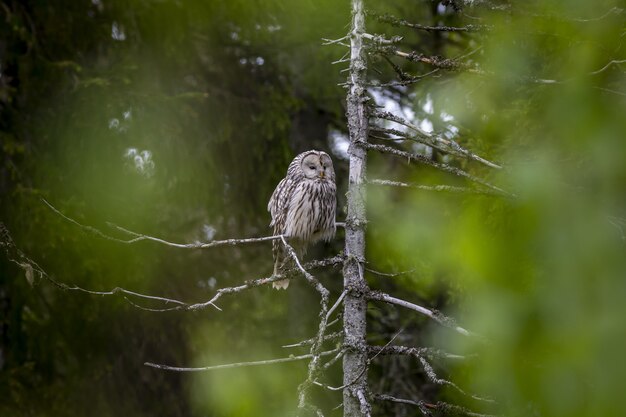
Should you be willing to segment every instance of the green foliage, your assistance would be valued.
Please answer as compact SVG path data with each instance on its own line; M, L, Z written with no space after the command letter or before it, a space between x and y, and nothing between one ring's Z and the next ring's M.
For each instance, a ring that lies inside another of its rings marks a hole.
M436 153L431 156L487 179L516 194L513 199L375 187L369 188L368 270L409 273L391 279L367 272L372 286L443 311L490 340L486 344L439 329L426 319L370 302L369 342L440 347L478 357L455 365L437 363L464 389L495 397L499 404L488 408L429 383L420 366L404 358L379 357L369 376L374 388L435 401L441 397L481 411L510 415L625 416L620 397L626 370L620 355L626 343L624 257L626 156L624 105L624 11L618 1L535 1L509 6L500 1L448 2L442 13L439 3L399 1L366 3L370 12L391 14L419 24L486 25L489 31L440 33L393 27L368 16L368 32L404 36L403 47L428 56L460 57L483 72L439 71L408 87L390 86L376 91L414 112L416 121L427 120L437 132L458 132L455 137L462 146L505 166L501 172ZM346 52L340 45L321 47L322 38L341 38L347 30L349 5L330 1L75 1L3 0L0 7L0 215L20 249L59 281L101 291L118 287L189 301L205 301L220 287L267 275L272 265L268 244L190 252L148 244L123 245L93 237L54 214L40 200L45 197L71 218L115 234L106 221L177 242L261 235L268 233L265 203L293 155L304 149L327 146L328 127L344 130L340 65L330 65ZM318 299L303 283L295 283L286 294L263 289L220 301L224 311L158 314L136 309L120 298L90 296L57 288L0 257L0 415L82 416L87 415L290 415L296 400L296 388L305 372L304 363L191 375L157 371L141 365L146 361L191 367L287 356L281 345L312 337ZM465 180L370 153L368 176L424 184L468 185ZM371 55L370 80L389 82L398 72L379 54ZM426 63L393 61L407 75L423 75L433 70ZM326 410L336 406L337 396L322 390L314 394ZM341 290L337 270L320 277L336 295ZM336 159L341 200L346 180L345 167ZM400 404L386 415L418 412ZM341 235L334 245L316 251L339 252ZM330 374L327 382L338 385L338 375ZM414 152L412 145L393 144Z
M217 288L268 275L273 265L269 244L195 252L175 250L151 244L124 245L100 239L63 220L40 201L43 197L73 219L119 236L106 222L178 242L267 235L269 218L265 208L271 192L293 156L304 148L326 146L327 125L341 125L343 90L336 85L344 78L328 63L339 54L338 47L322 47L320 38L341 36L348 7L338 8L329 1L224 2L220 1L39 1L5 0L0 2L0 217L19 248L58 281L99 291L117 287L194 302L209 299ZM288 355L280 345L311 337L309 307L318 303L311 291L276 293L267 290L241 297L245 302L224 297L221 305L230 315L208 310L202 314L152 313L133 308L120 297L94 297L57 288L35 275L32 289L22 270L2 256L0 268L0 415L234 415L220 398L227 384L208 389L189 375L169 374L142 366L145 361L191 366L223 360L263 359ZM268 386L262 397L254 384L231 386L258 415L276 415L276 411L292 406L303 369L293 366L258 382ZM316 130L299 132L306 140L294 138L294 120L300 118ZM267 396L275 397L275 406L260 412ZM224 343L209 343L206 338L221 337ZM339 248L321 248L335 254Z
M371 249L375 260L417 269L413 278L402 281L404 287L423 295L445 280L456 301L445 309L465 326L488 338L488 344L454 335L445 329L433 332L433 339L455 352L478 355L478 359L456 366L451 378L470 390L494 397L499 404L485 408L472 400L467 406L503 415L583 416L625 416L626 406L619 400L626 372L621 355L626 338L624 218L626 214L624 191L626 176L626 122L624 118L624 11L617 2L566 2L535 2L511 6L510 11L471 11L480 23L494 27L475 44L482 49L474 61L489 75L448 74L447 81L414 87L419 97L429 93L471 139L466 146L505 165L504 171L490 174L491 179L517 195L512 199L446 196L420 191L392 190L382 194L374 187L371 235L378 241ZM441 182L445 177L430 175L426 168L405 176L416 183ZM485 176L486 171L469 163L468 169Z

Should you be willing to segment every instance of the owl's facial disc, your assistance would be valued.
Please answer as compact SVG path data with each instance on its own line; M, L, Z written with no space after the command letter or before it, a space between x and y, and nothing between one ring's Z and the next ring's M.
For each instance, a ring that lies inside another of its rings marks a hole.
M305 157L301 163L301 167L304 173L306 178L311 179L321 176L320 171L324 172L320 163L320 159L318 155L312 154Z

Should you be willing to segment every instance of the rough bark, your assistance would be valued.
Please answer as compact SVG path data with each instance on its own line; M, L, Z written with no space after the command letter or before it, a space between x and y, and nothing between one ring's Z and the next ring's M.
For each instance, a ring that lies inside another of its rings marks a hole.
M366 219L365 202L366 149L362 144L366 142L368 137L368 119L366 105L367 97L365 88L366 82L366 59L362 35L365 31L365 20L363 0L352 0L351 54L349 83L350 87L347 99L347 114L351 145L349 149L350 160L345 247L346 259L344 265L344 286L347 291L344 303L344 342L348 352L344 355L343 370L344 389L343 394L344 417L369 416L367 381L367 353L365 340L366 330L366 313L368 288L363 276Z

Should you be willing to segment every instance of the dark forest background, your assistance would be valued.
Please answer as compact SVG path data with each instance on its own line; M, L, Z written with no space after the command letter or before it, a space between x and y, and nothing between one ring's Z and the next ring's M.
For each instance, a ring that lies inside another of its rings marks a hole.
M296 388L305 374L306 362L192 374L165 372L142 366L147 361L188 367L282 357L295 352L280 347L314 335L318 298L304 282L295 281L286 293L263 287L219 300L222 311L154 313L133 307L121 296L102 297L67 291L9 261L20 250L57 281L94 290L126 289L193 302L207 301L218 288L270 275L273 263L269 243L188 251L147 242L126 245L100 238L65 220L42 202L44 198L71 219L124 238L106 222L178 243L270 235L266 202L295 154L311 148L324 150L333 155L338 185L338 220L345 218L346 163L345 63L333 64L347 52L341 44L323 45L322 38L339 39L349 31L349 1L4 0L0 2L0 219L14 243L0 258L0 415L5 416L268 416L291 415L297 401ZM461 1L368 2L370 32L404 36L405 46L430 56L463 57L488 70L489 77L444 70L415 84L372 89L372 102L408 117L507 167L497 174L465 161L451 162L517 193L517 200L371 187L368 259L373 270L410 273L394 278L367 273L371 285L455 315L460 322L494 339L489 347L464 344L417 317L382 305L370 305L370 342L381 345L396 335L398 345L443 345L455 352L480 351L482 358L465 365L437 365L465 386L495 396L520 415L621 416L625 410L619 398L626 373L625 282L626 155L624 5L616 1L529 2L522 8L506 8L506 2L480 2L491 6L471 8ZM380 358L370 375L373 387L410 396L459 399L428 381L422 369L405 358ZM411 168L401 160L371 155L370 176L429 184L464 184L424 168ZM427 25L486 25L488 31L449 33L390 26L374 16L387 13ZM369 74L373 83L391 82L400 72L381 55L372 54ZM342 230L333 242L310 249L306 260L334 255L342 251ZM341 270L330 268L316 274L336 297L342 290ZM336 393L318 390L316 399L330 411L342 401ZM428 74L428 65L395 61L407 74ZM418 415L418 411L396 406L380 409L381 415ZM448 163L444 156L416 147L408 149ZM340 386L339 368L329 374L329 382Z

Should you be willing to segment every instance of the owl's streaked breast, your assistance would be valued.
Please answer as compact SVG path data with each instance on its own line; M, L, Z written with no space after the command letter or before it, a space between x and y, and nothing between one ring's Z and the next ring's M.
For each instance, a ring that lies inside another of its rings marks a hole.
M297 238L307 242L313 243L319 240L329 240L335 235L335 208L336 204L335 189L335 185L332 181L306 180L298 184L295 189L288 209L285 233L287 236Z

